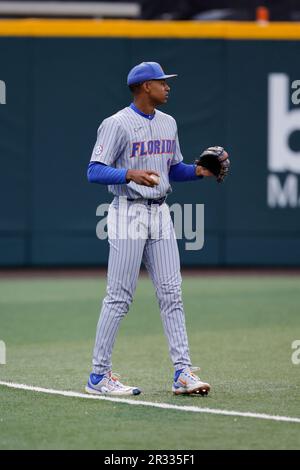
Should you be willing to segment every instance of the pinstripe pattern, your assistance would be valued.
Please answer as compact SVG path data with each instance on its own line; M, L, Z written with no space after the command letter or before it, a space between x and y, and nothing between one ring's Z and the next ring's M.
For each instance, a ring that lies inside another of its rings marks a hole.
M108 237L110 249L109 254L107 280L107 292L103 302L97 329L93 358L93 371L97 374L102 374L110 371L112 367L111 360L112 352L120 322L128 311L135 291L141 264L145 264L154 285L160 309L164 331L168 341L170 356L176 370L191 365L181 292L180 262L176 238L168 205L147 205L145 198L158 199L165 196L172 191L169 181L169 167L183 160L179 145L176 122L172 117L157 110L153 119L148 119L128 107L103 121L99 128L96 142L91 159L118 168L154 170L160 174L160 182L158 186L151 188L130 182L129 184L109 186L109 191L115 195L108 212ZM136 219L139 224L138 238L131 237ZM127 202L127 197L137 201Z
M160 184L154 188L138 185L132 181L128 184L120 185L112 185L108 186L109 191L115 195L126 196L130 198L161 198L172 191L169 181L168 175L170 166L180 162L183 158L180 149L177 132L177 126L174 118L156 109L154 118L150 120L138 114L131 107L127 107L114 115L104 120L98 130L96 143L92 154L91 161L97 161L118 168L122 168L146 170L152 170L157 171L160 175ZM174 153L168 153L164 152L159 154L131 157L133 144L136 142L162 141L162 139L168 139L172 141L176 140L176 147Z
M112 369L111 359L113 347L120 322L126 314L133 299L141 264L143 261L149 273L155 288L161 314L164 331L168 341L170 356L176 370L191 364L189 355L188 342L181 293L181 280L179 254L173 226L167 204L151 207L138 202L131 202L121 205L117 196L109 207L108 222L110 226L109 241L110 248L108 265L107 284L107 293L103 303L97 329L93 358L93 373L102 374ZM147 222L143 221L143 230L139 239L121 239L119 235L121 230L120 224L126 224L128 213L133 206L143 206L143 214L147 213ZM159 231L153 230L159 237L150 239L151 229L155 225L159 225ZM111 215L116 213L117 217Z

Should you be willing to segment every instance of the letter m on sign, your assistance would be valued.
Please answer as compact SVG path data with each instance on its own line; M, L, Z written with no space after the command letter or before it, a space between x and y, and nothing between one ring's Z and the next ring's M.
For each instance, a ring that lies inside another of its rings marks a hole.
M6 86L4 81L0 80L0 104L6 104Z
M4 342L5 341L0 340L0 365L5 365L6 363L6 346Z

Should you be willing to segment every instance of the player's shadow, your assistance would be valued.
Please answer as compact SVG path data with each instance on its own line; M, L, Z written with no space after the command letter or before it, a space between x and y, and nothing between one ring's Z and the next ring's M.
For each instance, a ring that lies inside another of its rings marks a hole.
M206 395L197 394L199 393L192 394L174 395L174 394L164 390L156 390L155 392L151 391L151 399L155 398L159 398L159 401L166 401L166 402L170 401L170 397L172 400L172 404L180 404L181 401L185 401L189 399L198 400L199 400L199 404L201 403L202 405L203 401L205 401L212 398L211 393L210 393ZM142 396L146 398L148 392L144 392Z

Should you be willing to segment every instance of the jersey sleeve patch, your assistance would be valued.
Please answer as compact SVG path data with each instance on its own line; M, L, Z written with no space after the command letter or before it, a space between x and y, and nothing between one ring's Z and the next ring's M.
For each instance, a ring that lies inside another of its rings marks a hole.
M101 145L97 145L99 146L96 146L94 151L95 155L99 156L100 155L103 153L103 146Z
M92 154L91 161L97 161L104 164L109 165L113 165L114 163L119 157L123 151L126 144L126 137L123 130L122 126L118 123L116 119L111 117L104 120L100 126L97 133L97 139Z

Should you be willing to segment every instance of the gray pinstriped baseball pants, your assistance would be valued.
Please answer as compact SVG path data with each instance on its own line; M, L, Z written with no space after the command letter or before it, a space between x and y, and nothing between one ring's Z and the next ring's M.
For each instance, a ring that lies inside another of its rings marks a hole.
M122 198L116 197L110 205L108 215L109 255L107 279L107 292L103 302L97 329L93 357L93 372L97 374L104 374L112 369L111 357L113 348L120 322L128 311L133 298L139 274L141 263L144 262L155 288L165 334L168 341L170 357L176 370L191 365L181 292L181 281L179 252L172 222L167 204L149 206L143 202L129 202ZM128 222L130 225L130 236L128 236ZM134 235L138 224L138 236Z

